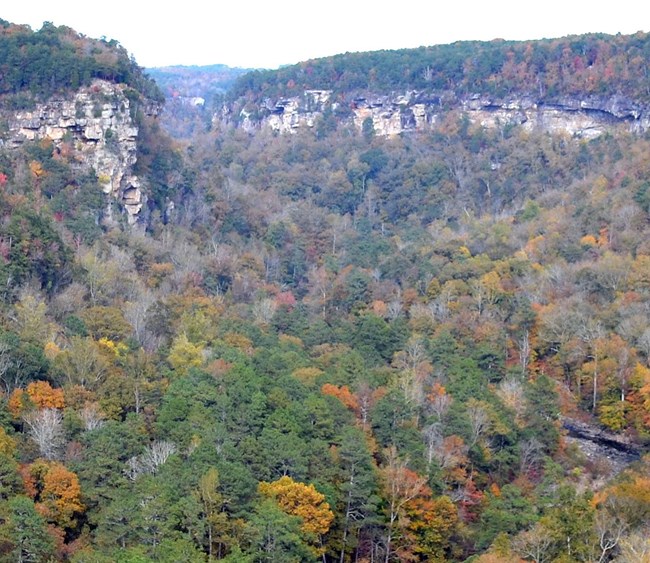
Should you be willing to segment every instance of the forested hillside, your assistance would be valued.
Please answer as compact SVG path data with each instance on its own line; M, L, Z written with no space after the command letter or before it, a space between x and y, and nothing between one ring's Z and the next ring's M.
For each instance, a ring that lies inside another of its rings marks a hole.
M137 173L149 198L136 226L117 221L94 175L80 167L72 144L45 138L0 150L0 561L147 562L208 561L247 562L631 562L646 561L650 548L650 459L644 456L650 435L650 135L616 130L592 140L514 127L485 129L454 109L434 130L387 138L343 125L335 114L286 136L263 130L251 134L199 112L169 112L139 123ZM300 82L299 87L349 89L345 76L369 76L358 61L401 73L400 87L418 87L422 69L403 61L429 51L431 75L455 88L475 87L453 69L487 65L478 77L509 80L502 64L510 52L528 66L533 52L563 53L571 44L592 68L607 51L613 61L627 61L628 81L606 85L644 102L648 79L634 53L644 53L645 35L629 37L590 36L532 43L474 43L412 51L349 55L243 77L234 94L272 95L301 69L338 67L329 84ZM606 447L626 450L625 465L587 449L564 428L578 425L609 433ZM575 91L577 84L556 82L557 93Z
M563 95L582 94L609 94L616 93L642 101L648 101L648 61L650 50L650 40L647 33L640 32L632 36L593 34L525 42L497 40L489 42L463 42L404 50L348 53L326 58L311 60L277 70L256 71L240 77L229 94L232 99L247 95L255 98L268 96L291 95L313 87L331 89L338 93L361 92L385 93L410 89L423 90L451 90L462 93L482 92L502 96L514 93L531 92L552 99Z
M11 104L15 107L28 107L34 98L45 99L57 92L71 92L83 85L89 85L93 78L102 78L127 84L150 97L162 102L162 95L156 86L129 57L127 51L115 41L92 40L64 26L57 27L47 21L36 33L27 26L19 26L0 19L0 93L3 97L3 105Z

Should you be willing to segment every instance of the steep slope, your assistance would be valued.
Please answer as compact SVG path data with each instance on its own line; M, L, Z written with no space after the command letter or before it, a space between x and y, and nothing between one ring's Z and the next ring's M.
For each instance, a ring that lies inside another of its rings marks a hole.
M53 142L53 150L60 152L64 146L73 165L94 171L104 192L116 200L119 209L125 211L129 223L135 223L142 208L145 195L141 189L141 181L134 173L138 152L138 130L144 120L155 116L159 111L163 97L155 85L129 57L126 51L116 43L88 39L67 28L46 24L37 33L26 27L0 22L0 71L3 75L0 110L5 125L0 137L0 141L6 150L14 150L28 142L47 140ZM110 220L111 205L107 205Z

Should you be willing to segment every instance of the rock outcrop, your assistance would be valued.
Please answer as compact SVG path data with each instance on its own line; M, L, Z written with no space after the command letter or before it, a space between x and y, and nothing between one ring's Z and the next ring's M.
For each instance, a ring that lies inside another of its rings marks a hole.
M74 146L79 165L94 169L104 192L117 200L126 213L129 224L136 222L145 200L140 180L132 172L137 159L137 146L138 130L131 116L131 102L125 94L126 86L102 80L95 80L91 86L82 88L68 99L53 99L30 110L17 112L9 116L9 130L4 140L4 145L11 148L32 140L49 139L57 146L67 141Z
M480 94L461 97L452 92L426 93L411 91L403 94L356 97L350 100L333 102L332 90L308 90L301 96L286 98L273 102L267 99L258 107L241 109L227 108L215 119L234 123L249 131L265 127L281 133L290 133L304 127L313 127L327 111L334 113L344 105L345 111L338 114L348 114L346 120L361 131L371 123L375 135L389 137L417 130L434 129L448 112L453 111L475 124L488 128L521 127L525 132L541 131L566 134L580 138L594 138L615 127L621 127L633 132L643 132L650 128L650 109L622 97L601 98L592 96L559 98L551 101L525 95L502 99Z

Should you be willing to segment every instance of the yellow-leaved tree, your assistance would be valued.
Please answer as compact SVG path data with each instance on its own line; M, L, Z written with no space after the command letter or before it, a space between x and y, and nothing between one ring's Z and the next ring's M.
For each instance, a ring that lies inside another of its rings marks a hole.
M302 521L301 530L306 534L321 535L326 533L329 529L334 517L329 505L325 500L325 496L316 490L314 486L294 481L290 476L284 476L273 482L261 482L257 488L263 497L275 500L283 511L287 514L300 517Z
M203 363L203 359L202 348L194 344L190 341L185 333L182 333L174 339L167 360L176 373L181 376L187 375L191 367L200 367Z

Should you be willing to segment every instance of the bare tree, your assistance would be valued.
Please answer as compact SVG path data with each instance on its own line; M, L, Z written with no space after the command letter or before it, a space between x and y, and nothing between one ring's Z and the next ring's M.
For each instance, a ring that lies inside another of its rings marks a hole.
M622 538L619 545L620 551L619 556L614 561L617 563L648 563L650 560L650 526L636 530Z
M608 560L612 552L619 544L629 526L628 523L606 506L598 510L595 517L594 528L598 541L593 560L601 563Z
M444 391L440 393L436 393L433 397L429 393L429 400L426 408L437 418L437 422L441 424L443 419L447 412L452 402L452 397Z
M370 385L366 381L362 381L358 386L357 393L356 392L359 406L359 414L363 428L367 428L370 411L374 403L373 396L373 391Z
M403 517L404 506L411 500L423 492L425 488L427 479L408 469L408 460L399 460L395 447L392 447L386 451L387 459L387 465L380 471L383 479L388 503L388 511L389 517L386 541L386 550L385 563L389 562L391 558L391 546L397 520Z
M544 457L544 449L543 444L534 437L522 442L520 448L520 472L523 476L528 473L540 464Z
M63 417L60 411L56 409L48 408L50 409L41 409L27 413L24 417L24 421L27 425L29 434L32 439L37 445L42 456L48 460L53 460L59 457L64 444Z
M150 473L155 474L160 466L164 464L170 456L177 452L177 448L174 443L167 441L161 440L159 441L154 441L145 451L141 456L141 460Z
M161 440L152 442L141 455L130 458L127 462L127 466L124 471L125 474L129 479L134 480L142 474L156 474L159 467L165 463L169 457L177 452L177 448L175 444L168 441Z
M535 563L545 563L551 560L553 542L550 531L546 529L543 525L537 523L529 530L519 533L512 541L512 549L520 556Z
M489 413L485 407L481 402L474 399L470 399L467 409L467 414L470 422L472 433L469 448L473 447L479 440L490 428L492 424Z
M581 328L579 336L582 341L587 345L590 350L589 358L593 360L592 379L592 413L596 412L598 397L599 371L600 349L600 343L605 333L601 323L589 319Z
M0 342L0 380L4 388L5 392L9 395L17 385L16 378L11 376L11 369L14 365L14 362L11 356L11 348L7 342Z
M428 466L430 467L434 460L438 460L436 452L441 450L443 439L441 424L435 422L427 426L422 431L426 447L425 453Z
M397 385L403 392L405 401L409 404L420 406L424 401L424 383L426 378L431 372L431 367L427 360L426 350L423 343L422 339L418 337L411 337L407 343L404 350L396 353L393 360L393 366L399 370L399 374L397 380Z
M85 431L91 431L103 427L105 423L103 412L102 414L97 403L87 403L79 414L81 419L84 424Z
M271 298L263 298L254 303L252 310L255 322L260 325L268 325L272 320L276 312L277 308L275 300Z
M126 303L124 310L125 319L131 324L135 338L142 345L146 344L147 336L146 325L147 313L156 300L152 292L140 287L139 295L134 300Z
M387 309L387 315L390 320L394 320L400 317L402 313L403 309L402 303L398 298L389 302Z
M504 404L506 406L514 411L515 415L515 419L518 424L521 424L527 406L522 382L520 378L508 377L499 382L498 386L495 392Z
M138 456L133 456L127 460L125 469L123 471L124 475L132 481L135 481L140 475L144 473Z
M528 330L526 330L520 339L517 340L517 349L519 357L519 361L521 368L522 372L522 376L525 376L527 372L528 366L530 362L532 349L530 339L530 335Z

